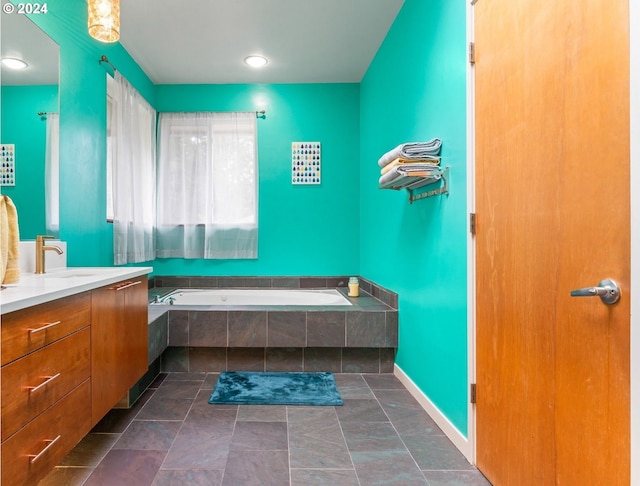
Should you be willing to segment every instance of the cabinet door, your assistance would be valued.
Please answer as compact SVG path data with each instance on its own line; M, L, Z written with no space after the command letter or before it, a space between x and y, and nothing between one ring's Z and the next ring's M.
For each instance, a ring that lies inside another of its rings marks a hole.
M91 429L90 414L87 406L90 396L90 380L88 379L1 444L1 475L0 484L8 486L31 486L37 484L57 464L63 459L66 455Z
M112 286L100 288L92 292L92 323L91 330L92 352L92 418L95 425L138 380L147 371L147 277L141 277L134 280L119 283Z
M148 369L148 290L147 277L142 278L138 278L132 281L133 285L124 289L125 295L125 335L127 339L123 343L127 345L124 375L126 382L125 392L133 386L142 376ZM138 280L142 283L137 284Z

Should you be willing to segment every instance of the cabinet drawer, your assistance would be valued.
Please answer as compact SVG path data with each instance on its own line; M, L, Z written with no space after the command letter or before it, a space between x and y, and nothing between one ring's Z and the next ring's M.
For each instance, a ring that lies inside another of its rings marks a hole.
M89 377L91 364L90 351L90 328L87 327L3 367L1 371L1 435L4 440L65 395Z
M3 315L0 334L1 338L1 349L2 365L10 362L57 340L90 324L91 312L91 302L90 291L72 296L31 307Z
M90 431L90 409L87 405L91 397L90 380L86 380L69 394L55 404L18 432L2 443L1 478L2 484L15 486L36 484Z

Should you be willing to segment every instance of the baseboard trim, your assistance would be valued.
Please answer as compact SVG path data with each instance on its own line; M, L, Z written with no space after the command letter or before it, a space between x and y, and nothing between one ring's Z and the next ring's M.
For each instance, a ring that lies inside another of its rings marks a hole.
M417 386L399 366L395 363L394 368L394 374L402 383L423 408L442 430L445 434L468 460L473 465L473 457L471 453L471 446L469 441L447 418Z

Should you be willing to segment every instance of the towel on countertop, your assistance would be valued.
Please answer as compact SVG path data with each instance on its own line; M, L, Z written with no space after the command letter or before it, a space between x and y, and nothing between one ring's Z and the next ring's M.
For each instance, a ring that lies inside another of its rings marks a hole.
M396 158L390 163L384 166L381 170L381 174L383 175L393 168L399 165L409 164L416 163L423 163L440 164L440 157L433 156L419 159L412 159Z
M441 176L441 169L437 164L431 163L416 163L412 164L405 164L396 166L379 178L379 188L405 187L412 182L426 179L428 183L438 180Z
M436 156L440 155L441 143L441 139L435 138L425 142L412 142L399 145L385 154L379 159L378 164L380 167L384 167L393 161L398 158L411 159L419 159L427 157Z
M16 209L14 204L10 198L6 196L0 196L0 281L4 284L8 284L17 283L20 278L19 251L19 241L18 218Z

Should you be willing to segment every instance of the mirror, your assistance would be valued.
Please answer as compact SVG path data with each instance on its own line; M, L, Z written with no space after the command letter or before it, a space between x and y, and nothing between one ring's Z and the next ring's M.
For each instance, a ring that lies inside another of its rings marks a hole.
M1 114L0 133L2 172L0 176L0 192L12 199L17 208L21 240L34 239L37 234L46 234L57 230L57 183L58 137L57 133L59 70L59 46L25 15L3 13L1 17L0 54L2 58L16 58L24 60L27 64L26 68L19 70L8 69L3 63L1 68L0 79L1 90L0 99ZM47 204L46 200L53 200L53 204Z

